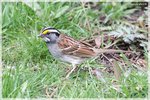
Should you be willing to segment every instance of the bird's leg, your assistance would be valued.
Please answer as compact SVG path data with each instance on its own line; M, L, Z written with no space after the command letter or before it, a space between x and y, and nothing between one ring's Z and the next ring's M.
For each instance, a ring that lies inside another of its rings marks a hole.
M75 64L72 64L73 68L69 71L65 78L68 79L70 75L77 67Z

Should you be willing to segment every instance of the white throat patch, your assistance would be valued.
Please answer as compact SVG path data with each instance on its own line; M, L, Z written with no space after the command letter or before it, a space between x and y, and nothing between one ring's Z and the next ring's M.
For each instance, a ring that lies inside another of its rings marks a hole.
M46 37L43 37L43 40L46 42L50 42L50 39Z

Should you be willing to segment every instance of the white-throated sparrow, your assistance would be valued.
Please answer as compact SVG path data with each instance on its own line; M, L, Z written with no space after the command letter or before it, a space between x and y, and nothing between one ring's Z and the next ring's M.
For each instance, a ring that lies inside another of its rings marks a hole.
M73 68L67 75L66 78L70 77L69 76L73 71L76 67L76 65L77 65L81 63L88 58L94 57L101 53L107 53L120 52L124 52L121 50L103 49L99 49L93 48L90 44L86 43L73 39L73 38L61 33L60 31L54 28L48 27L46 29L45 27L39 35L39 37L43 38L43 39L46 43L50 53L54 56L53 57L62 61L67 62L72 64Z

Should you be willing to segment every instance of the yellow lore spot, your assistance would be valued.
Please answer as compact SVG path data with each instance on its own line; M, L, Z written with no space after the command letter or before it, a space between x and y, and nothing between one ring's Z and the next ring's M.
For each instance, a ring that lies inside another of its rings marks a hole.
M46 34L50 31L48 30L46 30L42 32L42 34Z

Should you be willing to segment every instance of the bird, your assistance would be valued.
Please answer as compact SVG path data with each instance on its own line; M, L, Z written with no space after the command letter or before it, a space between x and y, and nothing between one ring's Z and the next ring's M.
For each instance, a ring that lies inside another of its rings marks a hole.
M85 42L77 40L61 32L57 29L52 27L46 27L45 29L44 27L38 36L39 37L41 37L45 42L47 46L49 51L54 58L59 60L65 62L72 64L73 68L70 71L66 76L66 78L69 78L70 74L76 69L77 65L81 64L82 63L89 58L95 57L99 55L99 54L106 53L125 52L122 50L106 49L99 49L95 48L89 44Z

